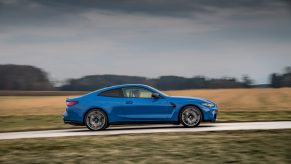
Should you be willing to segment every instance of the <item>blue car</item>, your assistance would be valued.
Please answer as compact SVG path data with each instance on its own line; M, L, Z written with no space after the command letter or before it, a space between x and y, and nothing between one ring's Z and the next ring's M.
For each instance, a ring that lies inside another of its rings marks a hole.
M199 125L201 121L209 121L214 122L217 117L217 105L213 102L201 98L187 97L169 96L162 92L149 86L141 84L125 84L101 89L76 98L71 98L66 100L67 106L64 116L64 122L67 123L77 125L86 125L88 129L95 131L104 129L113 124L138 123L165 123L182 124L186 127L195 127Z

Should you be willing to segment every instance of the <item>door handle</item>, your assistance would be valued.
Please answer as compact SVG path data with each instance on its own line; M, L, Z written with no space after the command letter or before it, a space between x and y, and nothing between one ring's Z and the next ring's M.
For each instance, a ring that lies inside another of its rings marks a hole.
M126 104L133 104L133 101L126 101Z

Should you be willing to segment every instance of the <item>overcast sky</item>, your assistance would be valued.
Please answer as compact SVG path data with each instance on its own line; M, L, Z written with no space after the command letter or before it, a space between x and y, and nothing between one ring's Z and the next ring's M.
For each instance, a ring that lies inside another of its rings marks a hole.
M281 72L285 66L291 66L291 3L287 0L99 0L0 0L0 64L25 64L37 66L47 71L52 79L61 80L69 78L78 78L85 75L104 74L134 75L150 77L157 77L161 75L176 75L190 77L197 75L203 75L215 78L229 76L240 78L244 74L248 74L258 83L268 83L269 74L273 72Z

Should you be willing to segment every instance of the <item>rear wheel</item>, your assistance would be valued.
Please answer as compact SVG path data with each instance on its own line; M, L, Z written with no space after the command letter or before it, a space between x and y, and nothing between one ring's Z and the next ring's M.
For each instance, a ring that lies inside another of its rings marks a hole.
M88 129L95 131L102 130L108 127L108 122L106 114L102 111L98 109L95 109L90 111L86 114L85 119L85 123Z
M185 127L197 127L200 123L202 119L202 115L200 111L197 107L193 106L188 106L183 109L182 110L180 114L180 121L184 126Z

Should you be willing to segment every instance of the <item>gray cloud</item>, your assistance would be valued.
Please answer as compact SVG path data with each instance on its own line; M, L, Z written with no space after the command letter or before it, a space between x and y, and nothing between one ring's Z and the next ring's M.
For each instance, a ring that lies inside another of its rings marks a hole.
M265 7L271 7L279 3L283 3L286 1L268 0L210 0L204 1L206 0L170 0L138 0L140 1L132 0L105 0L107 1L98 0L94 1L90 0L85 0L81 1L77 0L69 0L71 1L63 0L59 0L41 1L34 0L33 2L46 6L63 9L66 11L84 10L91 9L96 9L113 11L118 11L128 13L144 13L152 15L178 16L183 16L187 15L191 16L193 13L202 12L211 12L211 8L223 8L221 9L230 8L251 8L253 9Z
M287 0L178 0L138 0L140 1L132 0L105 0L107 1L99 0L31 0L2 0L0 3L0 10L9 10L17 13L18 12L23 14L22 16L28 15L32 12L42 10L48 8L56 12L56 15L63 13L76 13L91 10L98 10L114 12L120 12L128 14L132 14L137 13L151 15L161 16L165 16L192 17L196 14L205 13L211 13L216 11L216 9L245 9L246 12L247 9L254 10L263 8L268 9L272 12L277 12L271 9L277 9L277 4L283 4L287 5L291 3ZM41 15L46 17L53 16L52 12L50 15ZM29 13L22 13L22 11L26 11ZM13 11L13 9L17 9L19 11Z
M119 14L156 16L185 18L192 19L200 19L206 16L217 18L217 15L223 17L234 20L241 20L256 19L261 16L266 17L275 15L279 12L290 3L288 0L178 0L138 0L140 1L132 0L81 0L3 0L0 3L0 20L2 23L2 29L11 26L21 25L34 26L46 26L47 24L52 25L66 22L69 16L73 17L75 15L78 20L78 15L92 11L97 11L105 15Z

